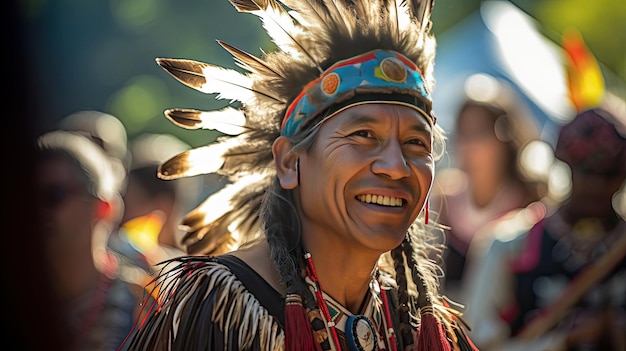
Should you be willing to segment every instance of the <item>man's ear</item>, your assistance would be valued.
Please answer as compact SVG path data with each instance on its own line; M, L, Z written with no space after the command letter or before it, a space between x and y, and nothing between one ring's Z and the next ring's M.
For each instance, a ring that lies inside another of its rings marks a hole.
M298 169L297 165L299 154L293 151L291 142L285 136L279 136L274 142L272 148L273 155L278 177L282 188L287 189L293 189L298 186Z

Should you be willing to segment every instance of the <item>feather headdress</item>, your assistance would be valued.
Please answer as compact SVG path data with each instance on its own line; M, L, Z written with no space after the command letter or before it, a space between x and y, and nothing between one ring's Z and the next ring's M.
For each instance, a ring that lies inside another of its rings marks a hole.
M430 34L432 0L229 0L237 10L258 16L277 49L258 57L219 40L219 44L232 55L236 63L244 72L190 60L158 58L157 63L179 81L204 93L217 94L215 98L230 100L232 106L216 111L201 111L190 109L171 109L166 111L166 116L177 125L189 129L215 129L225 134L210 145L189 150L165 162L159 169L159 178L173 179L207 173L217 173L228 178L230 184L211 196L184 218L182 224L186 232L184 242L190 254L217 254L232 250L243 237L259 233L259 210L262 198L275 174L271 149L273 141L280 135L284 119L301 118L303 114L293 117L289 113L297 114L308 108L311 113L319 113L313 107L299 106L309 84L322 78L338 63L375 50L392 51L404 69L414 76L420 88L418 98L424 97L418 106L425 115L432 116L428 94L433 84L432 74L435 40ZM392 92L396 87L388 87Z

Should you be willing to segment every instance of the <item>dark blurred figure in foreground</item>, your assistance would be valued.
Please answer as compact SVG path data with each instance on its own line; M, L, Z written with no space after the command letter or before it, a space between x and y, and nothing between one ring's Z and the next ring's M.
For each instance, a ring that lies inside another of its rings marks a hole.
M466 318L473 327L473 339L482 350L566 350L570 351L626 350L626 196L624 186L626 174L626 106L621 100L616 108L594 108L580 112L570 123L560 129L555 156L565 164L561 183L571 181L570 197L552 214L545 217L545 211L535 204L489 225L494 238L486 253L472 254L471 273Z
M134 311L138 304L127 283L118 278L118 261L106 247L106 240L112 229L116 227L120 216L114 212L120 201L119 185L108 157L99 146L81 134L64 131L52 131L41 136L38 140L39 151L35 158L38 199L42 222L44 254L46 261L45 269L52 282L52 291L58 302L59 315L63 317L62 331L69 350L117 350L130 329L135 318Z
M462 302L459 291L465 270L466 255L474 236L489 222L513 210L525 207L532 202L540 200L546 192L546 185L540 180L531 178L521 162L523 149L530 143L539 139L539 132L534 120L512 88L505 82L484 74L477 74L467 78L465 86L465 99L457 113L453 138L453 166L438 173L437 181L440 186L432 188L436 191L432 196L432 208L440 213L439 222L451 228L444 233L447 248L444 254L444 264L445 276L443 286L445 293L454 300Z
M2 135L2 149L6 151L3 158L5 169L2 179L2 238L0 244L0 257L3 287L2 330L0 337L4 344L20 350L63 350L63 336L55 327L58 323L53 300L48 288L52 285L41 272L45 261L42 257L41 239L46 236L41 232L33 200L36 196L33 159L36 149L35 142L41 123L48 115L44 112L43 104L45 97L37 90L40 85L34 69L30 69L32 57L28 51L27 27L21 2L9 1L3 3L2 20L3 46L8 54L3 59L6 67L19 67L19 69L6 69L3 75L3 85L8 88L3 91L4 104L3 109L7 116L12 116L16 118L3 118Z

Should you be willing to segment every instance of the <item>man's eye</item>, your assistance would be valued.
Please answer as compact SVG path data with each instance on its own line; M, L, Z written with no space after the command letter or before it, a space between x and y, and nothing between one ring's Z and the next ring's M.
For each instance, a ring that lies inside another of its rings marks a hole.
M425 146L426 144L423 140L419 139L415 138L417 139L411 139L407 141L407 144L416 145Z
M357 136L361 137L368 138L372 136L371 133L366 130L360 130L350 134L353 136Z

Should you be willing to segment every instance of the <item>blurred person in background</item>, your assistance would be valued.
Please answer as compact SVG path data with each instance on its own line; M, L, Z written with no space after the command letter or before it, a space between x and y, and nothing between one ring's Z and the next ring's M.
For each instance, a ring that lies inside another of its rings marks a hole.
M198 176L167 181L157 177L159 166L170 158L191 148L188 144L169 134L160 134L144 133L132 139L129 144L131 162L127 178L126 190L123 196L124 208L120 228L109 240L109 245L118 255L123 265L122 273L125 279L139 286L136 292L142 295L144 289L154 277L159 262L186 254L182 242L183 230L179 227L185 214L198 205L203 195L205 176Z
M52 282L53 295L57 298L59 314L65 319L61 328L69 350L116 350L132 326L135 316L134 312L138 303L131 291L129 285L118 277L119 268L118 261L106 246L106 241L111 230L117 228L121 203L119 188L120 182L104 151L89 138L79 133L58 130L42 134L38 140L38 151L35 158L38 200L42 229L45 233L43 245L47 272Z
M452 299L460 302L460 288L465 270L467 252L474 237L479 230L490 221L515 209L522 208L533 202L541 199L546 190L546 185L541 181L529 177L524 171L520 162L522 151L530 142L539 139L539 131L532 116L523 107L521 100L505 82L484 74L478 74L468 78L465 85L465 99L458 110L452 142L453 148L453 166L437 173L436 181L439 186L433 187L431 206L440 216L438 221L449 228L442 239L448 246L443 257L444 261L445 279L442 283L444 291Z
M587 350L626 350L626 216L626 195L624 187L626 175L626 103L609 96L606 101L617 102L579 112L574 119L560 130L555 155L558 160L554 173L561 176L557 183L571 183L569 197L552 214L535 204L490 224L485 232L494 239L483 251L472 246L468 272L466 320L474 326L472 333L473 339L482 350Z
M124 196L127 191L128 175L131 166L132 156L130 151L127 131L124 125L116 116L96 110L81 110L67 116L57 124L60 129L82 135L90 139L104 151L114 175L115 186L119 189L120 195ZM118 277L129 283L133 293L138 299L142 300L147 297L150 288L148 284L151 279L152 268L144 253L140 247L131 245L128 241L120 240L119 232L123 230L120 226L125 222L126 202L130 199L121 197L114 207L115 220L109 221L110 227L103 231L103 236L99 240L104 241L119 264ZM162 225L160 216L152 216L143 221L136 221L135 229L141 227L141 231L146 231L150 228L158 227ZM143 315L145 306L137 304L136 309L136 315Z
M130 155L128 149L128 137L126 129L122 122L116 116L96 110L81 110L64 117L57 125L58 129L74 132L87 136L104 150L109 157L117 181L121 182L118 186L122 194L124 191L127 170L130 164Z

